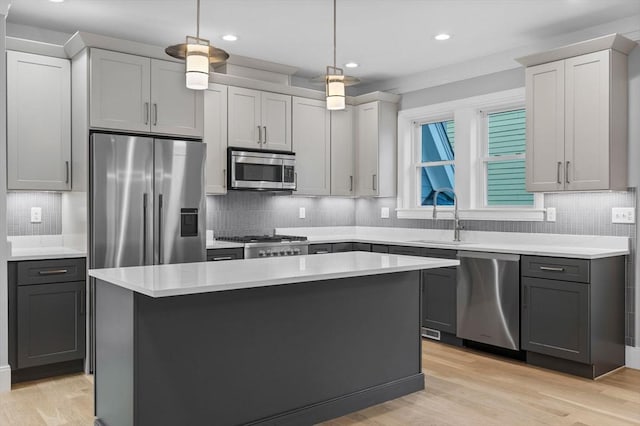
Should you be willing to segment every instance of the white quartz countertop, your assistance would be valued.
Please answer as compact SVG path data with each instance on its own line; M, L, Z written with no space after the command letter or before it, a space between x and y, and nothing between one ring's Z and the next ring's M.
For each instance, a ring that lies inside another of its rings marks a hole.
M206 243L206 249L217 249L240 248L244 248L244 244L243 243L231 242L215 240L207 240Z
M38 236L13 236L8 238L8 261L40 260L47 259L78 258L87 256L86 250L77 247L84 247L84 241L86 241L86 236L51 235L40 235Z
M227 262L208 262L90 270L89 275L103 281L152 297L160 297L252 288L324 280L455 266L460 263L456 260L427 258L364 252L348 252L323 255L312 255L271 258L259 258L239 260Z
M546 234L510 233L472 231L462 231L462 241L456 244L452 240L453 230L434 230L399 228L354 227L328 228L281 228L276 231L283 234L306 236L311 244L346 242L358 242L376 244L410 246L468 251L476 251L587 259L595 259L629 254L629 239L625 237Z

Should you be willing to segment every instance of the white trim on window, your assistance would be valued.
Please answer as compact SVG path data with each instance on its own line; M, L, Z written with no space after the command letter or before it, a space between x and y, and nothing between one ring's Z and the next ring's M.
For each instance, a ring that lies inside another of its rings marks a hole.
M524 103L524 88L516 89L400 111L398 115L398 186L397 211L398 218L425 219L432 218L433 208L429 206L417 207L418 193L416 171L414 138L420 138L420 125L429 123L450 120L453 115L455 122L455 163L456 167L455 178L455 185L459 206L459 214L462 219L482 220L529 221L540 221L544 219L543 194L535 194L533 208L512 207L490 208L484 206L484 179L478 179L486 164L480 153L485 152L480 145L482 121L480 117L481 111L501 110L511 107L521 107ZM453 218L452 207L438 207L438 218Z

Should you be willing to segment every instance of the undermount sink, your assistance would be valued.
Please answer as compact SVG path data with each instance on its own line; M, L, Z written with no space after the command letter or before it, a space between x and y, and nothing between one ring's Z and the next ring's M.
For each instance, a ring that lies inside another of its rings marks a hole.
M432 244L436 245L457 246L462 244L466 244L466 245L470 244L469 242L461 241L448 241L428 240L414 240L409 242L417 243Z

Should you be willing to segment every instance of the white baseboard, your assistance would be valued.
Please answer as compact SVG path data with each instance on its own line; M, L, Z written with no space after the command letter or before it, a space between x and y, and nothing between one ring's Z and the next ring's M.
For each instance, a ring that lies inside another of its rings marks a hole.
M0 393L10 391L11 389L11 369L9 365L5 365L7 366L0 366Z
M637 369L640 369L640 347L626 346L626 362L625 360L626 367Z

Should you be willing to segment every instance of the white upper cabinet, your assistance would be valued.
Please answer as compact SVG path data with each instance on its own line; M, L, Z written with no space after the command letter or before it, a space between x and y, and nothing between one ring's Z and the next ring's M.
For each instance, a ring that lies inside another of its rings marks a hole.
M70 65L68 60L18 52L7 51L7 188L14 190L71 190L71 127L70 114L71 110Z
M90 80L90 127L145 132L150 132L150 92L151 88L150 71L151 64L149 58L96 49L91 49Z
M561 60L530 66L526 69L527 161L527 191L598 190L626 189L627 185L628 103L627 55L613 48L574 56ZM628 52L635 44L619 36L612 36L612 44ZM521 59L526 64L531 57Z
M355 176L354 172L355 168L354 151L355 147L354 116L354 107L347 105L346 109L342 111L331 111L331 195L344 196L353 196L355 193Z
M151 59L151 130L156 133L171 134L198 137L203 137L203 101L204 91L186 89L185 78L185 65L178 63Z
M286 151L291 151L291 96L229 86L228 91L228 146L256 149L268 149Z
M98 49L91 49L90 80L90 127L98 128L194 137L201 137L203 132L203 92L186 89L183 64Z
M392 103L383 101L375 101L357 106L356 161L356 177L355 181L356 196L371 196L390 197L396 195L396 161L397 149L396 145L397 131L397 105Z
M324 101L293 97L293 147L296 154L297 186L296 194L303 195L330 195L331 165L330 114Z
M205 192L208 194L225 194L227 191L226 183L227 151L227 86L216 84L209 84L209 89L204 92L204 116L205 114L203 143L207 145L207 154L205 172Z

